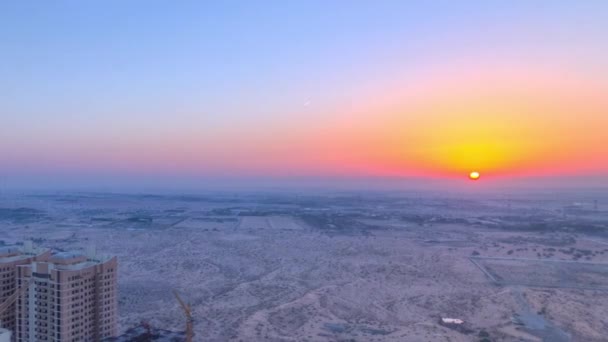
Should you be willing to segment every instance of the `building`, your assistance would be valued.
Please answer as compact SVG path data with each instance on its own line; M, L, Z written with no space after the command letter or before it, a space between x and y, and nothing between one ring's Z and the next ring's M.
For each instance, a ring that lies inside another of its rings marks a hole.
M143 324L127 329L121 336L104 339L103 342L128 342L141 341L152 342L150 341L159 342L183 342L187 341L186 336L186 332L180 331L173 331L151 327L149 324L141 323Z
M11 335L12 335L11 331L6 329L0 328L0 342L11 342Z
M16 308L16 328L13 333L16 342L35 341L78 342L97 341L117 335L117 257L104 257L96 255L94 251L86 254L78 252L63 252L55 254L45 261L37 261L17 267L17 285L27 285L27 289L18 298Z
M44 261L49 259L52 252L48 249L36 248L35 249L29 241L22 246L6 246L0 247L0 327L7 329L14 332L16 326L15 305L17 295L15 291L20 291L17 287L16 272L17 267L21 265L28 265L35 261Z

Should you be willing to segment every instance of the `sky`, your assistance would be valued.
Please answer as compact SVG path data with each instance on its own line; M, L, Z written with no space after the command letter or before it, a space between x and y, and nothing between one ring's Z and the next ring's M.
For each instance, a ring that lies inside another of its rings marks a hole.
M285 182L307 184L316 179L328 184L348 180L362 186L391 180L399 184L472 184L467 178L469 171L479 171L483 177L473 185L528 180L533 183L608 185L608 1L312 1L4 1L0 2L0 187L55 186L123 187L136 185L184 188L208 184L268 184Z

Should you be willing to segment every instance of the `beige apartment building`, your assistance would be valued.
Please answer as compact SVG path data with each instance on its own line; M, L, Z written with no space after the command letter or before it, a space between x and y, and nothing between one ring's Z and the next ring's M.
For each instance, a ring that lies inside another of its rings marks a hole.
M22 246L6 246L0 247L0 327L11 332L15 330L16 326L16 311L15 304L20 290L17 286L17 267L23 265L28 265L35 261L44 261L49 259L51 255L50 249L34 248L29 240ZM3 337L11 333L3 333Z
M36 260L28 264L17 266L16 278L17 286L28 286L26 290L18 297L15 310L16 322L12 340L19 342L49 341L76 342L99 341L105 338L117 335L117 257L105 257L94 255L96 253L62 252L51 255L47 260Z

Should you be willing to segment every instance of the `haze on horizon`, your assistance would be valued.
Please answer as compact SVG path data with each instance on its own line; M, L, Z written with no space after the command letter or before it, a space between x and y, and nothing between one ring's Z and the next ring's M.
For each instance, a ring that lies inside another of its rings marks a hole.
M217 3L140 1L91 3L60 1L52 2L5 2L0 5L0 156L0 188L186 189L213 186L322 186L340 184L346 187L415 187L468 188L467 174L475 169L483 176L474 186L595 187L608 185L608 43L608 3L601 1L478 1L282 2L278 1Z

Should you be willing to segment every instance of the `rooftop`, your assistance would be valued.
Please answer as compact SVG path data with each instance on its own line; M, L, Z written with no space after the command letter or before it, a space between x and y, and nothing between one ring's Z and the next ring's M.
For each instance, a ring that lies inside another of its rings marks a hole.
M59 252L52 255L49 261L56 264L67 265L81 263L87 260L87 257L83 253L76 251L70 251L68 252Z
M26 244L22 246L17 245L5 246L0 247L0 263L7 263L21 260L29 258L33 256L39 255L47 251L49 249L32 247L31 244Z
M61 252L58 252L52 255L48 262L55 265L55 268L62 270L77 270L89 267L98 264L105 262L111 259L111 256L95 255L88 255L81 251L65 251Z
M0 247L0 258L6 257L9 256L17 255L21 253L19 248L16 246L2 246L4 247Z

